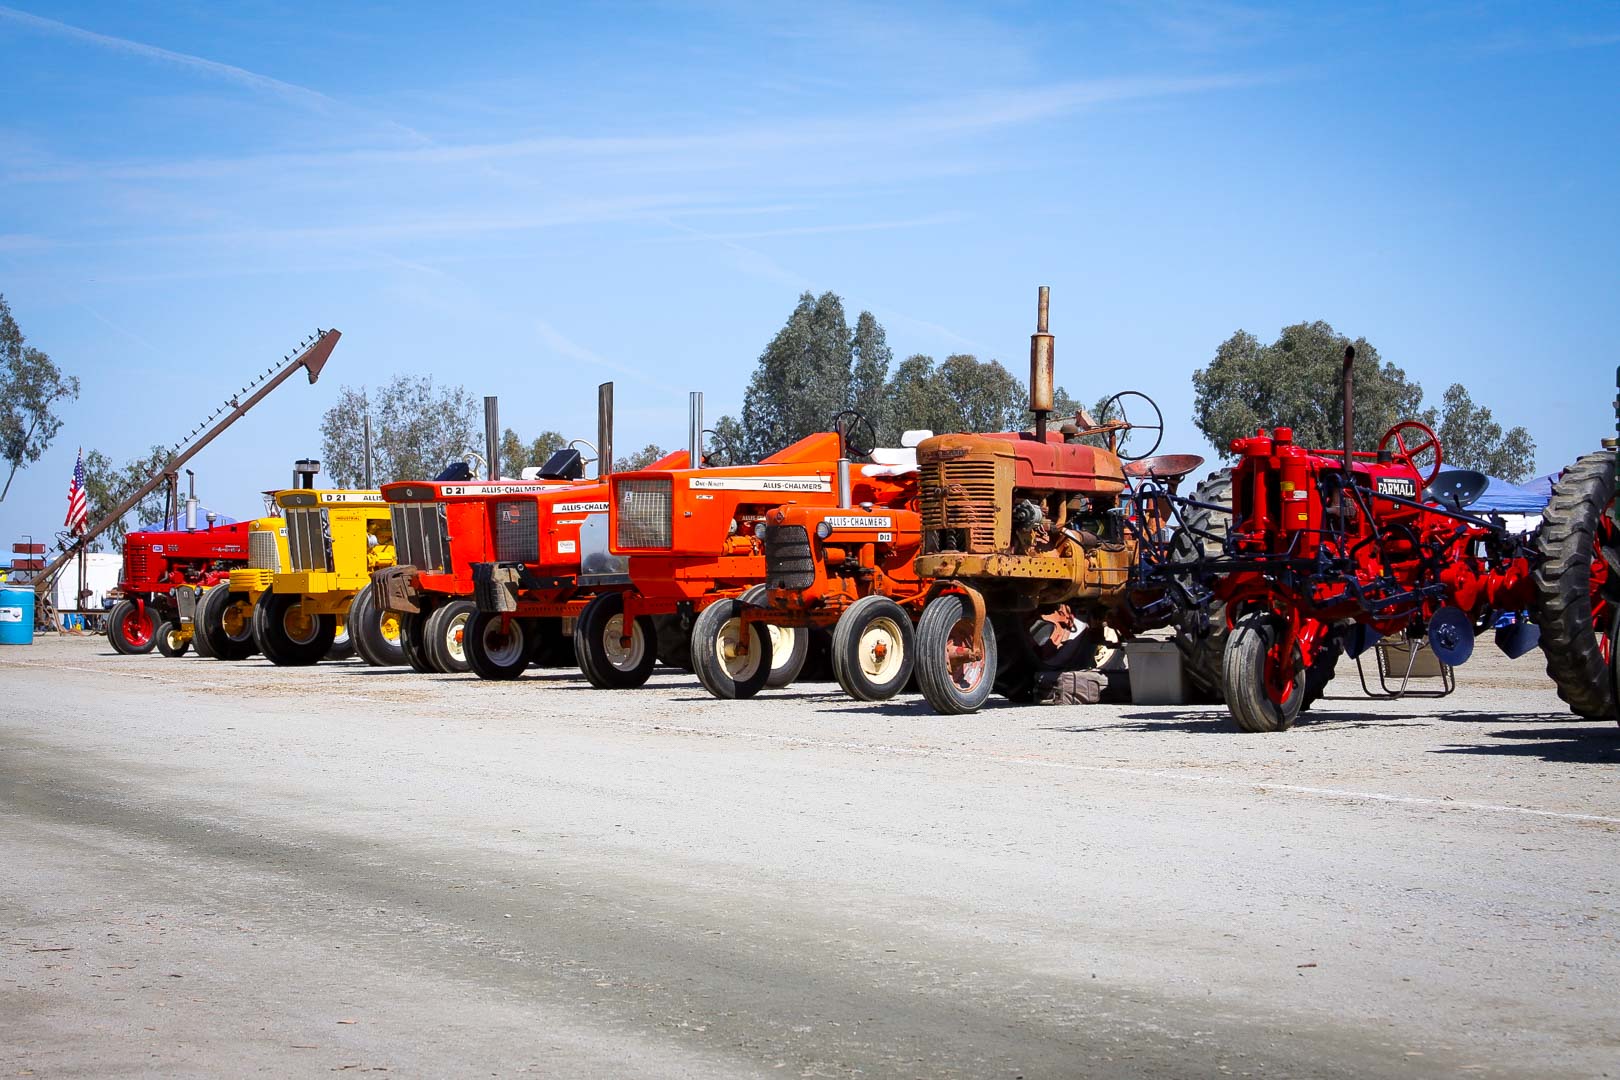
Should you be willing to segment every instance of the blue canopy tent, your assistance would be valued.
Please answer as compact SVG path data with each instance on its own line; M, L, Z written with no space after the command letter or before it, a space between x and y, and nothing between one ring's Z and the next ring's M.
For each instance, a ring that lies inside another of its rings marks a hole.
M177 519L167 519L157 522L142 524L135 531L147 532L152 531L184 531L186 527L185 513L183 507ZM199 530L205 530L208 526L207 516L211 509L198 505L197 526ZM215 526L237 523L238 519L216 512Z
M1525 490L1540 496L1544 501L1550 498L1551 490L1560 473L1554 472L1533 479L1520 486Z
M1490 511L1506 514L1540 515L1548 502L1549 494L1540 494L1496 477L1487 477L1489 484L1484 493L1468 509L1475 512Z

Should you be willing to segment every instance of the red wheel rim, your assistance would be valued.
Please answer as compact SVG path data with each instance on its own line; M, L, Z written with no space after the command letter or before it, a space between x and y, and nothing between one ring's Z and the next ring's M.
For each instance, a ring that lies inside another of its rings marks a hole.
M963 691L971 691L979 685L985 676L985 662L982 648L973 635L971 620L963 619L954 624L945 646L945 657L948 676L953 684Z
M1299 666L1297 649L1289 648L1290 655L1285 658L1283 642L1273 642L1267 649L1264 661L1263 682L1268 699L1280 706L1285 705L1298 690L1297 681Z
M1606 663L1612 659L1613 644L1610 634L1614 619L1614 605L1610 602L1608 588L1613 572L1604 551L1620 552L1620 536L1612 519L1606 513L1600 517L1593 539L1593 561L1589 576L1589 591L1592 626L1603 658Z
M150 611L143 609L136 609L123 622L123 635L128 643L138 647L142 647L152 642L155 635L155 624Z

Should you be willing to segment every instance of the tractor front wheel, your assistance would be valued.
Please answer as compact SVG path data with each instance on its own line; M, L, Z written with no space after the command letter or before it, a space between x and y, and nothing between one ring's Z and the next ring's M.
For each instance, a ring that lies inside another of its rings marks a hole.
M1576 714L1591 720L1617 719L1617 694L1613 672L1616 619L1620 616L1620 528L1615 519L1616 471L1615 452L1605 451L1579 457L1555 482L1536 537L1536 548L1542 559L1532 575L1536 599L1535 618L1541 630L1540 643L1558 693Z
M302 596L295 594L278 594L271 592L263 595L254 610L253 619L254 640L265 657L278 666L306 666L315 664L325 657L336 636L336 616L314 614L304 611Z
M998 666L998 646L995 634L987 619L979 635L974 635L972 614L967 600L958 593L938 596L926 606L916 628L916 673L919 686L934 712L949 715L973 713L982 707L992 691Z
M1269 613L1258 612L1239 618L1227 638L1222 665L1223 693L1231 715L1239 730L1252 733L1276 732L1293 727L1306 696L1306 670L1295 647L1289 657L1280 656L1283 629L1278 619Z
M806 665L810 649L810 629L806 627L782 627L766 624L772 647L772 665L767 677L766 685L771 688L782 688L797 680ZM743 603L761 606L766 603L768 588L761 583L745 591L740 598Z
M158 626L156 634L156 648L163 656L172 658L184 655L190 647L192 635L176 622L166 620Z
M369 665L377 667L402 666L406 661L400 638L400 620L397 615L383 610L377 605L374 585L369 584L354 597L348 614L347 627L359 654Z
M466 647L466 639L468 624L477 611L476 604L466 600L452 600L436 608L427 619L424 628L425 637L424 648L433 670L448 674L468 672L471 668Z
M771 627L757 622L745 623L741 618L742 611L750 605L737 597L715 601L703 609L693 626L691 652L694 670L700 682L714 697L724 699L744 699L753 697L766 686L771 674L773 653Z
M576 659L580 668L592 685L600 689L628 689L643 686L656 664L656 629L650 616L639 616L629 627L627 636L623 593L604 593L591 600L580 614L575 625L574 644Z
M500 613L477 611L472 614L465 627L463 647L471 670L481 678L489 680L511 680L520 677L530 664L538 642L533 626L529 621L511 617L503 629Z
M911 677L916 661L915 633L911 618L899 604L884 596L871 595L858 600L841 614L833 630L831 662L836 681L850 697L863 701L886 701L902 691Z
M125 599L115 606L109 617L108 626L109 642L116 652L127 655L141 655L150 653L156 645L158 625L157 615L150 604L142 604L132 599Z
M194 631L199 641L207 644L198 646L198 652L222 661L240 661L252 656L257 650L253 629L253 603L247 592L233 592L224 584L207 591L198 607L194 622Z

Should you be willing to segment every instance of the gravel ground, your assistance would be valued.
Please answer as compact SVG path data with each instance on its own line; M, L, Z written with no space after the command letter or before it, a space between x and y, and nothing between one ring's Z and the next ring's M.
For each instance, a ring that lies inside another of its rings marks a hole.
M1120 706L990 709L974 717L936 718L915 698L861 706L815 683L769 692L752 702L714 702L687 676L660 672L643 691L599 693L567 673L538 671L511 685L342 664L305 669L114 655L99 639L52 639L0 651L0 1063L6 1076L296 1076L386 1070L390 1075L729 1076L1619 1076L1620 729L1567 714L1533 656L1509 663L1483 647L1450 699L1385 703L1354 695L1350 665L1306 724L1280 736L1237 735L1218 709Z

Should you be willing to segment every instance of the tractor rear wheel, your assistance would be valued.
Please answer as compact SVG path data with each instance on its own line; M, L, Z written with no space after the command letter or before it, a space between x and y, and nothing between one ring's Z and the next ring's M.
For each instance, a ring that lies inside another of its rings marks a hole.
M108 632L109 642L116 652L127 655L142 655L150 653L156 645L158 622L157 615L151 604L142 604L132 599L125 599L114 607L108 620Z
M655 629L656 653L660 663L690 672L693 668L691 652L691 619L683 613L652 616Z
M1211 473L1197 488L1192 497L1194 501L1226 507L1225 512L1198 507L1185 514L1183 527L1176 531L1170 542L1169 558L1172 563L1192 563L1201 555L1212 557L1221 553L1219 538L1224 537L1230 527L1233 483L1230 468ZM1183 658L1183 669L1187 680L1206 702L1219 704L1223 696L1222 664L1229 630L1226 624L1226 605L1217 601L1206 610L1207 628L1191 611L1186 625L1177 629L1176 641Z
M772 689L789 685L798 679L804 668L810 652L810 630L806 627L782 627L766 624L772 647L772 667L768 674L766 685ZM762 605L766 602L768 587L762 583L745 591L740 598L744 604Z
M598 595L588 603L577 619L573 639L576 658L580 668L592 685L600 689L625 689L639 687L645 683L657 661L655 646L656 629L650 616L638 616L629 630L629 645L624 644L624 594L615 592Z
M158 626L156 634L156 648L163 656L172 658L184 655L190 647L192 637L176 622L165 620Z
M701 611L693 626L691 651L694 671L700 682L714 697L724 699L744 699L753 697L765 687L771 674L773 654L771 627L761 623L744 623L740 616L746 607L753 606L738 598L716 600ZM746 641L746 652L738 652Z
M346 624L357 651L369 665L379 667L400 666L405 663L404 651L400 641L400 621L397 615L384 611L377 605L374 585L368 584L355 597L351 604Z
M1535 541L1542 560L1532 575L1536 598L1534 616L1541 630L1540 642L1559 695L1579 715L1590 720L1617 719L1617 696L1610 668L1614 660L1614 626L1620 603L1620 530L1615 517L1615 452L1606 451L1582 456L1556 480Z
M486 680L511 680L522 676L532 660L539 639L530 620L509 618L504 629L500 613L475 611L467 622L463 639L463 647L471 671Z
M436 673L427 649L426 625L435 608L425 608L417 612L401 616L401 647L407 664L414 673Z
M433 670L446 674L463 673L471 670L465 645L468 624L478 609L473 602L459 599L442 604L429 615L424 626L424 650Z
M217 660L230 661L245 660L258 651L253 634L253 604L247 592L233 592L224 584L207 591L198 607L194 622L195 633L199 641L206 641L206 654ZM204 653L204 647L199 644L198 653Z
M1292 675L1285 681L1273 652L1282 630L1278 617L1266 612L1256 612L1244 616L1235 624L1227 638L1223 663L1223 692L1230 714L1240 730L1252 733L1276 732L1292 727L1300 712L1306 693L1306 671L1296 651L1291 663Z
M929 602L916 626L916 673L919 686L930 705L939 714L965 714L977 711L988 698L992 690L998 668L998 649L996 635L987 621L976 641L973 634L971 611L966 599L958 594L944 594Z
M832 632L831 661L837 683L850 697L863 701L888 700L903 690L911 678L916 660L915 632L910 615L898 604L885 596L869 595L858 600L841 614Z
M261 596L253 615L253 629L255 642L265 657L278 666L308 666L319 662L328 652L336 635L336 616L309 613L304 610L302 595L269 592Z

